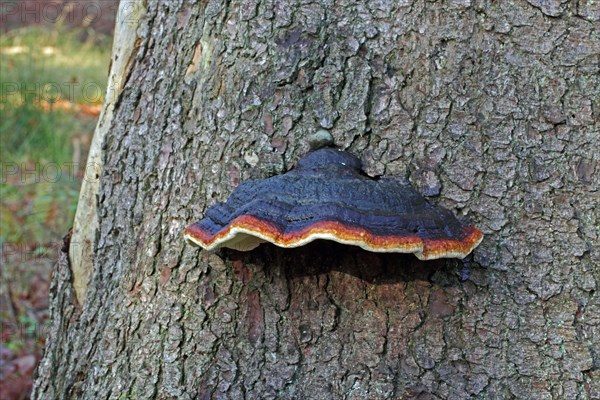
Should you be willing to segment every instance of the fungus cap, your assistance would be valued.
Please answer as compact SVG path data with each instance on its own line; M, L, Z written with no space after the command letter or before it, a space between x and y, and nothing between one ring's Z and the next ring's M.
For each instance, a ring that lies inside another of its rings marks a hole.
M225 202L209 207L203 219L187 227L183 233L188 242L208 250L223 247L246 251L256 248L260 243L269 242L284 248L298 247L318 239L332 240L340 243L358 246L368 251L383 252L413 253L421 260L444 258L464 258L481 242L483 235L477 228L463 224L449 211L431 204L409 186L390 179L374 180L362 174L360 161L349 153L330 148L325 148L308 153L300 160L296 168L284 174L263 180L252 180L241 183Z

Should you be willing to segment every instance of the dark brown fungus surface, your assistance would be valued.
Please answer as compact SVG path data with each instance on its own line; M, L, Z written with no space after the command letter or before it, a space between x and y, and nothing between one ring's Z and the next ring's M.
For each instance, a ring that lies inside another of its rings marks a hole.
M263 180L252 180L241 183L226 201L208 208L203 219L185 229L185 238L191 243L208 250L223 247L244 251L252 250L265 241L285 248L298 247L318 239L325 239L356 246L375 252L413 253L421 260L444 258L464 258L481 242L483 235L476 227L464 225L449 211L431 204L411 187L390 179L374 180L362 174L360 161L351 154L331 148L325 148L308 153L300 160L296 168L284 174Z

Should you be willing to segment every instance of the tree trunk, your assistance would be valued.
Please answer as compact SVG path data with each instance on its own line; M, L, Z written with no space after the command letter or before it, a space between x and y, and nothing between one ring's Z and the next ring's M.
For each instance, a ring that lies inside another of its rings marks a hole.
M365 7L349 0L313 2L231 1L190 2L149 0L134 22L135 33L122 48L132 49L101 146L103 167L97 197L97 227L83 234L93 239L93 260L80 259L72 266L66 250L58 262L52 289L52 319L46 351L37 373L33 398L145 399L156 398L285 398L306 399L463 398L600 399L600 206L600 70L600 6L591 0L506 2L452 0L445 2L381 0ZM264 244L250 253L200 251L182 242L183 228L201 217L207 206L224 199L240 181L286 172L307 149L306 137L322 127L331 131L338 146L360 156L368 174L407 177L419 191L477 225L487 236L467 260L421 262L411 255L377 254L325 241L289 251ZM73 280L85 285L79 306ZM81 271L93 267L89 286ZM81 236L86 224L79 224L73 234Z

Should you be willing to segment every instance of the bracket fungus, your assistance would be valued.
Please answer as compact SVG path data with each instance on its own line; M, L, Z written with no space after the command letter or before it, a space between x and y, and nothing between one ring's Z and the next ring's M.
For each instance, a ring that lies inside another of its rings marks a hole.
M183 235L191 243L207 250L223 247L246 251L256 248L260 243L269 242L284 248L298 247L318 239L326 239L376 252L414 253L421 260L444 258L464 258L481 242L483 235L476 227L464 225L448 210L432 205L409 186L388 178L376 180L361 173L361 163L356 157L346 152L330 148L323 148L309 153L299 160L296 168L284 174L261 180L252 180L241 183L226 201L209 207L203 219L187 227Z

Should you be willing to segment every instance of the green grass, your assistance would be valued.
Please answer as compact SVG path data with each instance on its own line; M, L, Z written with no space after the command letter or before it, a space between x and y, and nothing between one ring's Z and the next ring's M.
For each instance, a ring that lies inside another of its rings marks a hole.
M111 39L79 30L67 30L57 26L51 28L34 26L11 31L0 36L0 160L2 169L0 179L0 243L39 245L58 240L65 234L72 223L81 179L73 171L73 162L77 162L79 173L83 169L87 148L96 122L95 118L79 114L74 107L102 104L110 59ZM82 154L78 159L76 153Z
M50 274L62 244L61 240L71 226L77 202L83 167L97 118L83 108L96 106L102 102L110 58L111 38L95 36L91 30L68 30L55 26L51 27L28 27L0 34L0 248L2 255L0 262L0 344L4 358L8 353L7 365L25 355L40 357L48 328L48 296ZM28 380L19 371L8 375L8 380L15 379ZM79 163L79 168L74 168L73 162Z
M69 98L77 103L97 101L101 100L98 96L86 95L82 89L87 85L97 85L103 89L106 84L111 46L111 38L88 34L88 39L83 42L79 39L85 32L76 30L69 31L60 27L48 28L34 26L19 29L3 34L0 40L0 47L4 50L2 56L2 81L18 82L27 89L37 88L42 92L47 92L47 97L54 97Z
M0 155L3 163L22 163L30 161L45 163L53 162L64 165L72 159L73 152L71 142L72 134L80 132L86 132L90 127L63 111L44 112L30 102L21 104L2 104L0 124L0 133L2 144Z

